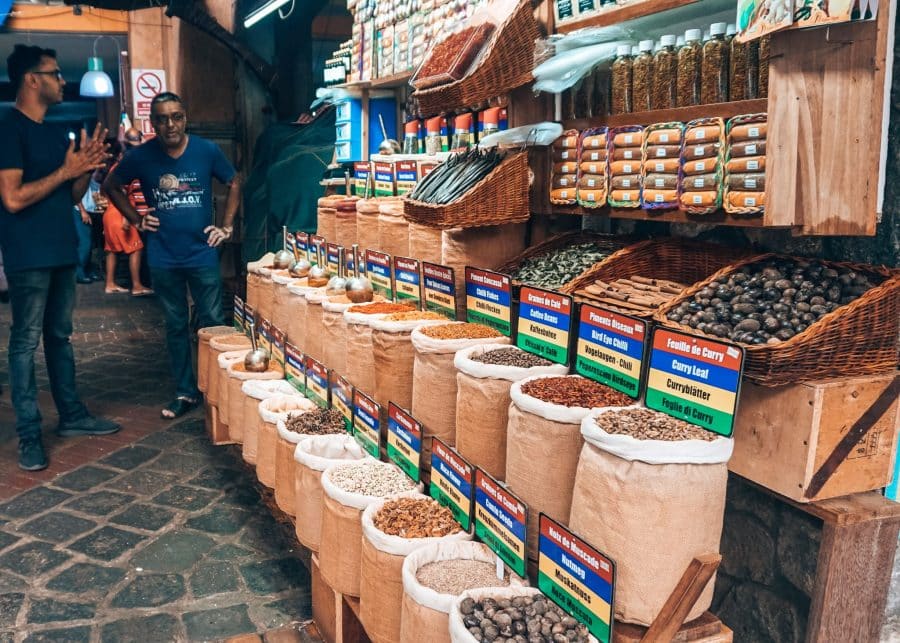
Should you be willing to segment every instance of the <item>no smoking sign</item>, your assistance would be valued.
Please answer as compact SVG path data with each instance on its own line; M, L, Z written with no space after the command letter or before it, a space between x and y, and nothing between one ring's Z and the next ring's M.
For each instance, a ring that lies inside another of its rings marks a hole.
M151 101L153 97L162 92L166 91L166 75L164 70L156 69L132 69L131 74L131 87L135 118L145 120L149 119Z

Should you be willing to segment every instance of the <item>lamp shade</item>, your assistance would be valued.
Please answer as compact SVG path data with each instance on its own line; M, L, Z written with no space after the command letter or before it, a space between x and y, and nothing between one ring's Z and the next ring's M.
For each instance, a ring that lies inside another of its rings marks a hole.
M83 76L80 83L80 95L86 97L110 97L114 96L114 90L112 81L109 75L103 71L102 59L98 57L92 57L88 59L88 70Z

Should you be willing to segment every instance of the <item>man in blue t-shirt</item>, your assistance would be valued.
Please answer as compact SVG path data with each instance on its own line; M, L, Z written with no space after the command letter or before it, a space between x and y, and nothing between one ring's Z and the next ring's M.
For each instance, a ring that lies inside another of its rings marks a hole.
M146 237L147 254L154 288L165 314L167 342L176 389L176 398L161 412L164 418L179 417L198 404L200 399L192 362L187 294L190 290L201 328L223 324L223 295L217 248L232 235L234 219L241 201L241 184L235 170L215 143L186 133L187 116L182 99L170 92L164 92L151 100L151 117L157 136L128 152L103 185L109 198L128 220L149 233ZM212 178L229 186L222 226L215 226L212 196ZM142 219L127 198L124 187L139 179L150 212Z
M48 466L41 438L41 415L38 407L33 358L42 336L49 380L60 422L57 432L62 436L109 434L119 430L119 424L90 416L76 393L73 350L70 341L75 294L77 239L72 207L84 196L92 172L103 165L108 155L104 140L106 132L98 125L90 139L82 129L78 149L73 134L44 120L49 107L63 101L64 80L53 50L18 44L7 60L9 80L17 92L15 109L0 121L0 239L9 286L12 320L9 344L9 376L19 444L19 466L31 472Z

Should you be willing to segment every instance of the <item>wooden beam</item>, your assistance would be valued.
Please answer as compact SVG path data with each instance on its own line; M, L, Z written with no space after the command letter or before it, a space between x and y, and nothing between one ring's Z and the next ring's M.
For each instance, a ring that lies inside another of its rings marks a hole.
M94 33L125 34L128 30L128 12L88 7L83 7L80 15L76 15L71 7L36 5L15 3L5 27L11 31L26 31L72 33Z
M648 630L641 643L669 643L683 625L688 614L694 606L721 562L721 554L707 554L693 558L691 562Z

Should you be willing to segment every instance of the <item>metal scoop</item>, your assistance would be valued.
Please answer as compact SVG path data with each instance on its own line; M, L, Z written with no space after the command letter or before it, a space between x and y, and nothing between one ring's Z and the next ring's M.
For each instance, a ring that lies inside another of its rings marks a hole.
M274 254L273 265L275 269L280 270L289 269L295 260L294 256L287 248L287 226L283 226L283 248Z
M354 268L354 277L348 280L345 288L347 297L354 303L360 303L371 302L374 297L373 287L370 281L365 277L361 277L359 258L359 248L358 244L352 244L352 252Z
M247 353L244 359L244 366L246 371L259 373L267 371L270 360L270 355L268 351L259 347L255 323L251 321L250 325L251 351Z

